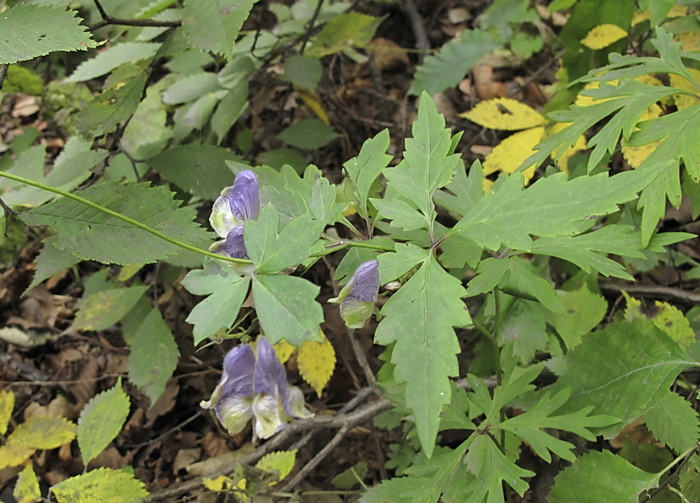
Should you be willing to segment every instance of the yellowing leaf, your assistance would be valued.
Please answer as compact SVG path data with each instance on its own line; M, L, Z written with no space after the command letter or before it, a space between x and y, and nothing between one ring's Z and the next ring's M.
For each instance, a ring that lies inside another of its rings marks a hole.
M585 150L587 145L586 136L582 135L576 140L576 143L565 150L557 162L560 169L568 173L569 169L568 162L571 157L578 152ZM569 126L572 123L554 123L547 131L549 136L553 135ZM559 147L551 153L551 158L555 159L559 151Z
M106 468L100 468L69 478L52 487L52 491L58 503L116 503L145 501L149 493L145 489L144 484L125 471Z
M494 181L487 178L483 178L482 183L482 189L483 193L485 193L489 192L493 188L494 182Z
M294 466L297 450L290 451L280 451L272 452L266 455L257 462L256 468L268 471L274 471L278 473L278 482L284 479L291 471Z
M504 140L494 148L490 154L485 158L483 165L484 175L486 176L497 171L501 171L509 174L514 172L533 152L534 146L538 144L542 138L544 133L544 127L537 127L515 133ZM535 170L535 164L523 170L523 174L526 181L530 180L534 174Z
M493 99L481 102L472 109L459 115L486 128L502 130L519 130L541 125L545 123L546 119L534 109L513 99L507 98L495 98Z
M327 114L321 102L320 96L316 93L306 89L302 88L295 88L295 92L301 97L304 102L322 121L328 125L331 125Z
M679 75L671 74L670 77L670 82L671 86L689 91L697 94L698 91L694 83ZM700 103L697 97L684 94L679 94L674 96L674 100L678 110L681 110ZM688 70L698 83L700 81L700 71L688 68Z
M685 16L688 12L688 7L680 5L674 5L670 10L666 16L668 19ZM647 8L646 10L635 13L631 23L633 27L634 26L644 21L649 20L651 16L650 12Z
M233 479L225 475L221 475L215 478L203 478L202 483L204 487L212 491L219 492L225 491L235 493L239 501L249 501L249 498L244 494L247 484L247 480L244 478L235 483Z
M15 398L13 393L8 390L0 391L0 435L4 435L7 431L7 429L12 413L14 406Z
M310 384L320 397L324 388L332 375L335 367L336 357L334 349L332 345L328 340L323 332L321 332L322 341L305 341L299 348L297 359L299 370L302 377L306 382Z
M19 445L7 444L9 445L0 446L0 469L12 466L16 466L21 464L29 458L36 450L36 449Z
M37 478L31 464L29 464L21 471L13 492L14 497L18 503L32 503L41 501L42 496Z
M640 318L645 318L649 319L661 330L681 345L687 347L695 342L695 334L688 320L679 309L665 302L658 301L652 306L643 306L641 301L629 295L623 291L622 293L626 300L627 304L625 311L625 320L630 320Z
M8 437L7 445L18 445L35 449L51 449L56 448L74 439L76 435L76 425L63 417L55 416L35 416L30 418L24 423L18 426L12 434Z
M282 339L272 347L282 363L286 362L297 348L289 343L284 339Z
M675 37L675 41L676 40L682 43L682 51L696 51L700 50L700 32L694 31L682 33Z
M593 50L601 49L609 46L627 36L627 32L619 26L612 24L604 24L595 27L589 31L587 35L581 40L581 44Z
M653 153L661 142L660 140L643 146L634 146L624 145L621 149L622 154L627 163L633 168L638 168L646 158Z

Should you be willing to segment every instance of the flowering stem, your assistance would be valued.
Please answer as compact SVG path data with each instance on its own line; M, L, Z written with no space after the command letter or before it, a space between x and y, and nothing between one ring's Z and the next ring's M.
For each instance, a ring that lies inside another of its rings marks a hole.
M315 257L322 257L341 250L352 247L373 249L381 251L394 251L394 249L386 246L362 241L335 241L328 244L323 252L315 253L310 256Z
M211 252L191 245L178 240L160 232L155 229L133 219L95 203L75 194L42 184L38 182L5 172L0 171L0 177L7 178L21 183L39 188L68 198L126 222L174 245L187 250L219 260L235 263L244 264L250 264L251 260L238 259L217 254Z

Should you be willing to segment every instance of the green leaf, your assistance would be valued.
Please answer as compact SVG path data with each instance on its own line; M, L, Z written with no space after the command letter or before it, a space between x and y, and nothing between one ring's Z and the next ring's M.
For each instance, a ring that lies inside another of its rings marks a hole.
M407 139L404 160L396 167L384 170L384 174L388 180L386 195L383 200L372 199L372 203L380 209L380 214L390 208L397 213L391 214L391 220L400 220L391 224L409 230L420 228L433 229L436 213L432 199L432 195L437 189L446 185L455 174L460 163L459 155L453 155L450 130L445 127L444 117L438 113L434 103L427 94L423 93L420 99L418 118L412 125L413 138ZM423 221L421 227L406 224L406 220L401 217L402 213L411 222Z
M295 55L287 58L284 64L284 75L287 80L291 82L294 86L303 88L314 91L322 76L323 71L323 67L321 63L318 59L306 56Z
M492 191L484 195L458 223L452 231L470 239L487 249L496 250L502 245L521 250L528 250L534 245L530 235L543 237L568 236L587 230L592 224L591 219L618 211L618 205L636 198L637 193L650 183L655 174L652 170L636 170L621 173L611 177L604 173L592 176L583 176L569 180L564 172L540 179L524 190L522 175L518 173L510 176L501 176Z
M80 330L103 330L113 325L119 321L132 309L147 290L149 286L134 286L126 288L114 288L97 292L83 299L79 302L77 315L73 324L74 328Z
M462 34L445 44L437 54L427 56L417 71L409 93L419 95L423 92L433 95L441 92L448 88L456 86L471 67L475 65L481 58L500 45L488 31L476 30L464 30Z
M668 391L664 396L645 411L642 417L647 426L657 439L665 444L678 453L685 451L698 442L700 424L697 413L692 406L690 402L673 392Z
M602 429L598 432L609 438L616 435L622 427L636 419L664 397L680 372L687 367L696 365L678 345L649 321L643 320L634 320L630 322L611 323L601 330L589 334L565 357L566 367L563 374L552 388L554 392L567 388L571 388L571 396L563 411L573 411L594 405L594 412L620 418L623 423Z
M547 348L548 340L546 329L546 319L549 314L549 310L539 303L517 298L502 296L503 299L513 299L506 307L506 302L502 302L501 313L503 314L498 337L499 343L503 346L510 343L513 356L525 364L531 363L538 351L543 351Z
M162 94L162 99L165 104L180 104L190 102L195 100L206 94L217 91L222 89L217 76L215 73L201 71L200 72L188 75L177 80L166 90Z
M120 44L116 44L101 52L94 57L82 63L76 69L67 80L67 82L82 82L106 75L118 67L125 63L135 63L141 60L151 58L156 54L161 45L160 43L148 43L126 42Z
M146 96L140 103L126 126L121 142L122 150L127 151L134 159L147 159L161 151L173 134L171 128L166 125L167 119L166 107L161 100L160 86L157 84L148 88Z
M2 36L0 43L0 64L8 64L28 60L57 51L83 51L97 46L86 27L80 24L82 20L77 15L77 11L58 7L20 4L4 11L0 20L0 32Z
M130 347L131 351L128 362L129 374L129 380L139 387L150 399L152 407L162 394L168 381L171 377L176 367L179 356L179 349L169 328L165 323L158 308L153 308L143 321L134 335Z
M240 308L248 292L250 282L248 278L240 276L227 268L223 268L218 275L207 274L201 269L190 271L181 283L190 292L196 295L208 295L208 297L195 306L190 312L186 321L194 326L193 332L194 344L197 345L205 339L214 335L222 328L229 329L237 319Z
M371 41L376 30L384 19L383 17L375 17L355 12L351 12L338 15L325 25L311 45L306 51L307 55L319 58L328 55L339 52L351 47L364 47Z
M56 247L86 260L96 260L106 263L129 264L148 263L167 257L182 249L137 226L77 201L65 197L21 214L22 220L29 225L50 225L57 233ZM93 186L78 193L87 200L146 225L172 238L188 243L196 243L209 239L208 234L194 222L195 212L194 208L179 208L178 202L173 199L173 194L163 187L152 187L147 184L110 182Z
M380 264L379 270L380 274L380 284L385 284L401 277L407 273L417 265L427 259L429 252L410 243L397 243L395 246L395 252L383 253L377 257Z
M320 332L320 325L323 321L323 311L319 303L315 299L321 288L299 277L279 275L258 275L253 278L253 291L256 312L261 326L271 344L275 344L282 339L297 347L307 340L321 341Z
M241 116L248 107L248 81L244 80L238 85L232 89L222 98L213 115L211 121L211 125L213 130L217 136L218 141L221 142L233 125Z
M96 502L111 503L144 501L149 494L145 489L144 483L136 479L124 470L115 470L107 468L98 468L85 474L74 476L52 486L51 491L59 503L79 503Z
M36 267L31 284L27 287L27 291L33 288L42 282L55 274L64 270L80 262L80 259L72 254L59 249L54 246L55 236L45 239L43 248L35 260Z
M370 190L375 181L379 176L388 166L392 159L392 155L385 154L390 145L390 135L388 129L384 129L374 137L365 141L357 157L350 159L343 165L348 176L354 185L356 194L361 206L358 210L362 216L367 217L367 203Z
M241 158L229 150L211 145L199 144L175 146L147 160L148 164L162 174L168 180L174 183L184 190L204 199L215 199L227 185L232 185L235 177L230 169L226 166L226 161L237 161Z
M121 378L114 387L93 397L82 410L78 421L77 438L84 466L101 453L116 437L124 425L130 409L130 399L122 389Z
M421 445L428 458L432 454L439 425L439 416L443 406L450 401L450 377L458 375L458 364L456 355L460 350L453 326L468 326L472 321L461 299L466 293L459 280L450 275L439 266L434 258L430 255L421 267L385 304L381 312L384 317L376 330L375 341L384 346L395 343L390 360L396 365L395 378L398 383L406 383L406 401L414 416Z
M324 122L318 119L303 119L294 123L277 135L277 137L290 145L298 148L310 150L320 148L324 146L339 136L331 127Z
M548 501L552 503L569 503L575 501L579 503L598 503L602 501L629 502L636 502L640 494L646 489L652 488L658 485L659 479L659 474L650 474L637 468L622 458L608 451L601 452L590 452L582 456L571 466L559 473L555 479L555 484L548 497Z
M444 189L439 190L434 193L434 199L435 203L451 212L457 216L461 217L468 213L475 204L482 198L484 193L483 186L483 172L480 161L476 160L472 165L467 176L466 169L457 169L454 177L451 182L446 185Z
M583 335L587 334L597 326L603 319L609 306L603 296L590 292L585 284L579 290L567 292L558 292L559 299L565 307L565 313L550 313L549 322L557 331L566 344L567 348L571 349L579 344Z
M203 2L196 0L185 0L182 19L185 37L190 44L199 49L221 55L230 60L233 55L233 47L243 24L257 0L215 0Z
M296 218L289 223L279 232L279 215L277 211L270 203L261 210L257 220L246 220L244 224L245 234L244 234L247 253L255 265L256 273L266 274L273 273L298 265L310 256L312 245L318 241L323 225L313 219L307 214Z

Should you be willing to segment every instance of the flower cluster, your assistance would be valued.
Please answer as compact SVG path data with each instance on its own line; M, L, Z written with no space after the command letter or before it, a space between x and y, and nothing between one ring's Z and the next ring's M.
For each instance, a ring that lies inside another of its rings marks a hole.
M237 176L233 186L226 187L214 203L210 217L210 223L217 234L224 239L216 242L210 247L210 251L226 255L233 258L248 259L243 236L243 220L257 220L260 210L259 189L257 176L250 170L243 170Z
M330 299L329 302L340 303L340 313L346 325L350 328L362 328L374 311L379 288L379 274L378 269L379 263L376 259L362 263L356 270L353 276L339 294L337 298Z
M223 374L220 382L215 389L210 400L201 403L202 408L213 408L219 420L232 436L239 433L252 417L254 420L254 428L256 436L263 439L268 438L283 428L291 418L306 418L314 415L305 408L303 395L300 389L287 383L285 370L271 345L264 337L260 336L257 340L257 356L250 344L239 345L225 355Z

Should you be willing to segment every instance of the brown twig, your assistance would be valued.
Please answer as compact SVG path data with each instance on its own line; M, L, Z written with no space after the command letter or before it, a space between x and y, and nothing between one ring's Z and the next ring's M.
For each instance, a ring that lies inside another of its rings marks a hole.
M406 15L408 18L416 40L415 47L420 51L419 56L419 64L423 63L424 52L430 50L430 44L420 15L413 0L403 0L403 4Z
M115 18L107 13L99 0L93 0L95 5L103 20L94 25L90 28L92 31L111 25L133 26L140 27L178 27L182 25L182 21L164 21L149 19L133 19Z
M655 298L661 298L688 305L700 305L700 293L692 292L676 288L651 285L624 284L606 281L600 283L600 288L604 291L617 293L624 291L630 294L644 297Z
M5 221L4 224L4 234L5 238L8 238L9 224L10 217L18 215L17 213L4 202L2 198L0 198L0 205L3 209ZM0 80L0 87L1 85L1 78Z
M3 64L1 65L0 66L0 88L1 88L3 84L7 74L9 64Z

